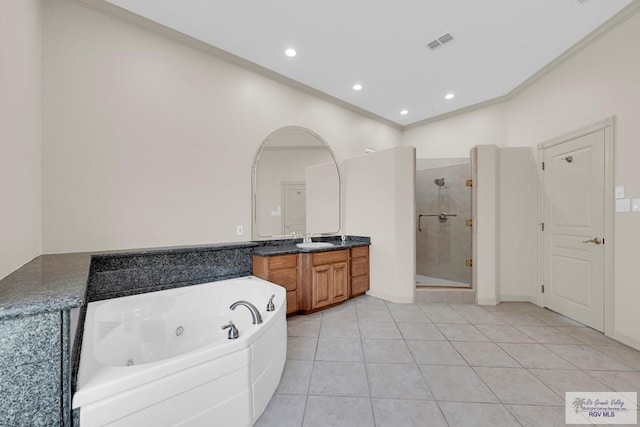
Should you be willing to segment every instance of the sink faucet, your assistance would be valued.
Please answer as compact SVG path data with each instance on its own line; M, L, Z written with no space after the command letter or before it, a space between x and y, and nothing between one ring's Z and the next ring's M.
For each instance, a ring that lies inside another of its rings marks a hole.
M262 324L263 322L261 315L257 308L251 303L247 301L241 301L243 300L233 303L230 307L230 309L234 311L237 306L243 306L247 307L250 311L252 316L253 322L251 323L256 324Z
M312 241L312 234L313 233L309 232L307 233L306 233L303 239L303 242L306 243L311 243Z

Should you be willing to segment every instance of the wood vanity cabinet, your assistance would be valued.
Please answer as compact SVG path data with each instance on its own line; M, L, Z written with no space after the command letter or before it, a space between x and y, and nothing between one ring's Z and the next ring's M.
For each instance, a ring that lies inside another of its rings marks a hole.
M266 256L253 255L253 275L285 287L287 291L287 314L304 313L310 313L342 302L353 296L364 294L369 288L369 246L364 246L347 249L319 252Z
M355 247L350 249L350 293L349 297L352 297L364 294L365 292L369 290L369 246L362 246L360 247Z
M300 309L299 305L298 284L298 254L286 254L288 255L266 256L253 255L253 275L284 287L286 289L287 307L286 314L296 313Z
M303 309L306 311L314 311L321 308L342 302L349 298L349 249L324 252L302 254L302 271L303 283L308 284L303 291Z

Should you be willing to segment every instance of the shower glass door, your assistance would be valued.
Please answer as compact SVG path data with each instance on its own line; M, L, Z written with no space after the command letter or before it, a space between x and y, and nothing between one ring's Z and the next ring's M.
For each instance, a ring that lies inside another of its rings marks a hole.
M471 169L469 159L417 159L416 164L416 224L416 282L417 286L471 287L471 269L470 265L471 255L471 187L467 187L467 181L471 176Z

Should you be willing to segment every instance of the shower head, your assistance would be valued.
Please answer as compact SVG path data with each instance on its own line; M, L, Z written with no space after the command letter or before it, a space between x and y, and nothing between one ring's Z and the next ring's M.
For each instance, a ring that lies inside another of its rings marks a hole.
M434 182L438 187L441 187L445 185L445 178L438 178L440 179L435 179Z

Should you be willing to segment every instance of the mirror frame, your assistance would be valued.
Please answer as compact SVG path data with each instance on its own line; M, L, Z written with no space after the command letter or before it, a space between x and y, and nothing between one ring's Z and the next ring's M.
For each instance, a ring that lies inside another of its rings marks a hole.
M251 182L252 186L252 226L251 235L253 240L265 240L273 238L284 238L291 237L291 235L282 235L260 236L257 218L257 168L262 153L265 147L265 143L276 133L283 130L298 130L306 133L316 138L326 147L334 162L338 176L338 199L339 206L338 213L338 229L330 232L313 233L317 235L335 235L341 232L342 226L343 205L342 194L342 176L339 163L335 154L327 142L316 133L307 128L299 126L285 126L275 130L266 136L259 147L253 162L252 169L252 178Z

